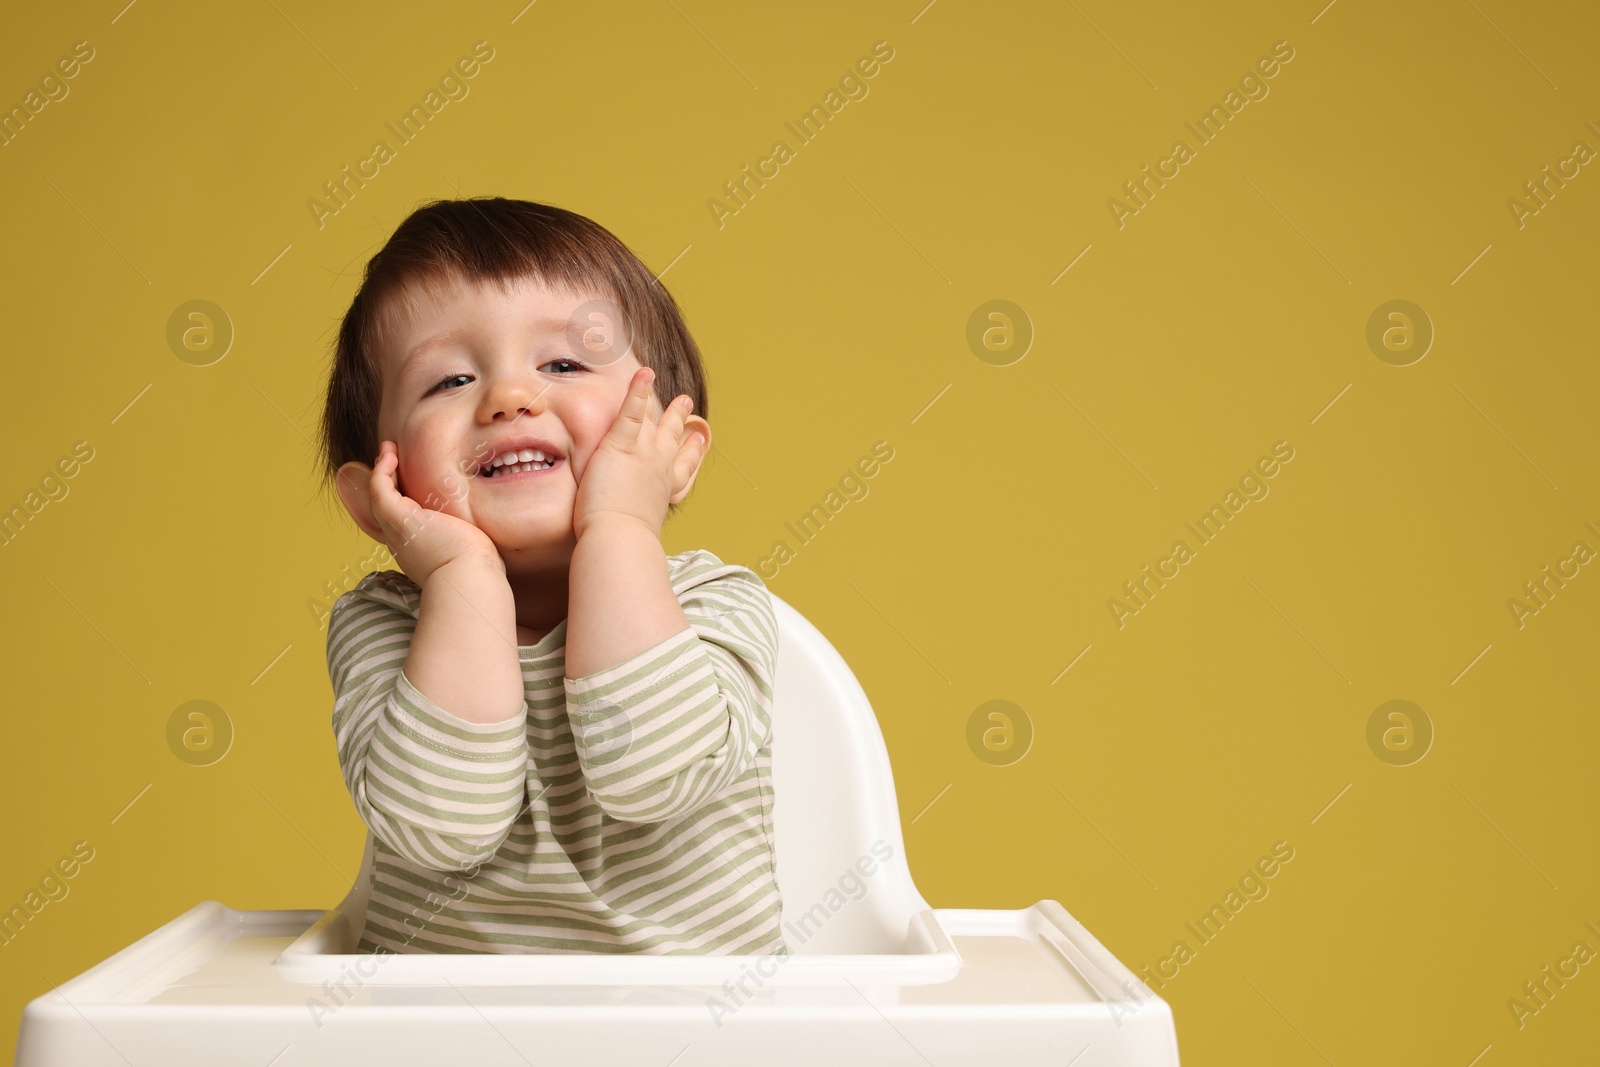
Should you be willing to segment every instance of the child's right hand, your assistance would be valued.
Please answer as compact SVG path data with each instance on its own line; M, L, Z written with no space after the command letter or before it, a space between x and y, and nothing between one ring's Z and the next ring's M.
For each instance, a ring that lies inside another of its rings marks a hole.
M385 535L385 541L404 573L419 586L424 586L428 577L445 564L460 558L484 558L503 569L504 564L494 543L483 531L469 522L447 513L426 508L400 492L397 484L398 452L395 442L384 440L369 482L373 516Z

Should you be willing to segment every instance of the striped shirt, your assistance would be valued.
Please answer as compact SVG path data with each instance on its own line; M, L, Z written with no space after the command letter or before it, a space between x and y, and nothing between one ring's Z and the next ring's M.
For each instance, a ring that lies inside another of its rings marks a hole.
M417 690L403 671L423 591L399 571L374 571L338 599L329 616L326 654L334 693L333 726L342 776L374 843L367 921L358 945L363 952L785 954L772 822L771 713L778 630L770 596L757 574L699 549L667 557L669 578L691 627L603 671L578 679L564 679L565 619L535 644L518 647L526 700L513 719L491 724L472 723L441 708Z

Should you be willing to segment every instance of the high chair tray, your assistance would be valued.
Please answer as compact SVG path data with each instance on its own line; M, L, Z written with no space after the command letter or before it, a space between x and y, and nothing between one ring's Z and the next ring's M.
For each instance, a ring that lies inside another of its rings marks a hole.
M899 953L835 955L799 954L788 956L603 954L599 953L483 954L400 953L378 957L356 950L351 918L341 907L329 911L283 950L272 965L288 981L315 985L357 972L365 985L442 986L448 981L466 981L483 986L663 984L714 985L746 978L754 969L765 985L838 984L843 973L855 979L914 984L942 982L955 977L963 961L931 909L918 912L909 921Z
M305 1065L474 1063L475 1067L564 1064L690 1067L719 1064L954 1067L977 1064L1178 1067L1172 1011L1052 899L1023 910L929 909L915 916L901 954L690 957L586 954L373 956L315 951L340 944L336 930L311 934L333 911L238 911L213 901L202 903L25 1008L17 1067L140 1067L144 1064L295 1067Z

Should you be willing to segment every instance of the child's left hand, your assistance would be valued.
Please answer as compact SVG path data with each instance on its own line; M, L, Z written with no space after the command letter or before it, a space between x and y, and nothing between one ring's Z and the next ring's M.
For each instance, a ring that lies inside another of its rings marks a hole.
M643 522L659 535L669 503L675 503L685 494L709 445L709 427L704 418L689 413L690 397L681 394L664 412L653 391L654 371L646 367L635 371L616 420L587 463L578 486L573 517L574 533L579 540L590 525L603 516L626 516Z

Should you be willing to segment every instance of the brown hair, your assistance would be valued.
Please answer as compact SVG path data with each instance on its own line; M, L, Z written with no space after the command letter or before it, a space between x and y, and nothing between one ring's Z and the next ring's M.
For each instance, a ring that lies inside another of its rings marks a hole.
M416 305L406 287L413 284L435 295L456 281L497 282L504 288L512 280L530 278L552 287L592 291L615 302L623 315L637 360L655 371L654 391L663 408L680 393L694 398L693 413L709 420L707 386L699 350L671 294L645 265L610 231L585 216L547 204L497 197L429 201L406 218L365 267L364 278L340 326L327 385L319 439L323 487L333 489L339 468L350 460L373 465L379 452L378 423L382 384L380 349L394 322L397 305L409 311Z

